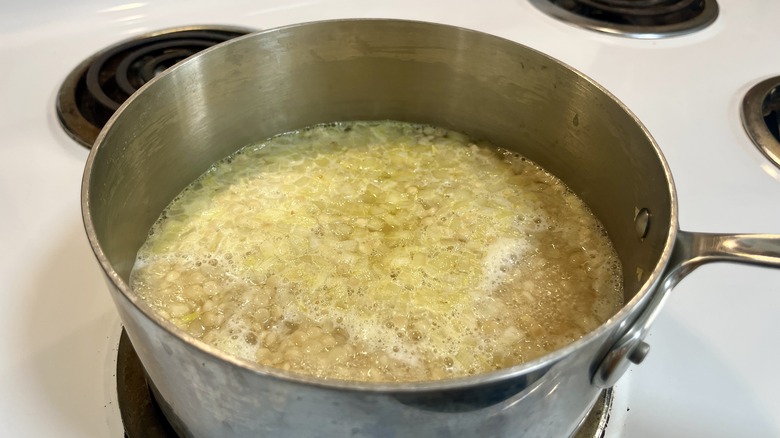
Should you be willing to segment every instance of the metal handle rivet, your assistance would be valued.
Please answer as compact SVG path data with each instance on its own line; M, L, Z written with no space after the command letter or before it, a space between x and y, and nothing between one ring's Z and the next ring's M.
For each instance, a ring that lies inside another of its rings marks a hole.
M643 341L641 341L631 352L628 356L628 358L632 363L636 364L640 364L646 357L650 349L650 345Z
M637 212L635 218L635 230L637 235L640 239L644 239L648 233L649 230L650 218L651 215L648 209L643 208Z

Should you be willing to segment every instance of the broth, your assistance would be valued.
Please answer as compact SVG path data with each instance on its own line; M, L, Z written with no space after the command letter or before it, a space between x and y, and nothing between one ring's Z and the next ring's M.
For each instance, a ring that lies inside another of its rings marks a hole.
M415 381L459 377L504 368L534 359L574 341L611 317L623 305L620 262L602 227L584 204L559 180L520 155L442 128L397 122L352 122L315 126L250 145L218 163L185 190L163 212L138 255L130 286L164 317L196 338L234 355L272 367L324 378L369 381Z

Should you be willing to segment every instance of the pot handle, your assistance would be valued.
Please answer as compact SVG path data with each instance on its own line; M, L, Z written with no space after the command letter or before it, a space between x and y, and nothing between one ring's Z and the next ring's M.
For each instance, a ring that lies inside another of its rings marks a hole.
M650 327L657 316L668 296L669 291L694 269L706 263L719 261L734 262L780 268L780 235L758 234L716 234L679 231L669 262L661 278L658 291L653 294L645 309L624 335L613 345L595 369L592 379L594 385L601 388L612 387L628 368L631 363L640 364L651 348L644 340Z

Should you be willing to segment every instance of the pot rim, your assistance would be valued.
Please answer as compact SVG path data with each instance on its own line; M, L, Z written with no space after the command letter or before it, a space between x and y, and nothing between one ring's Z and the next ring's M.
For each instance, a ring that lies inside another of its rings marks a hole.
M605 333L618 329L634 312L637 307L644 308L653 292L664 293L656 290L671 256L679 229L677 195L669 166L657 143L645 126L619 99L598 83L578 70L547 54L512 40L477 30L446 24L415 20L375 18L349 18L303 22L276 27L241 36L208 48L173 66L144 85L124 102L111 117L99 134L86 161L81 188L81 206L84 228L93 251L105 275L122 296L149 320L182 342L189 348L196 349L242 370L266 377L304 385L346 391L406 393L453 390L510 380L516 377L549 367L568 356ZM654 268L637 293L614 315L594 330L568 345L533 360L500 370L487 372L472 376L428 381L402 382L368 382L319 378L278 369L233 356L190 335L159 315L145 302L136 296L110 263L96 235L90 208L90 190L92 171L97 156L101 151L106 135L119 120L124 112L141 94L161 81L171 73L226 45L235 44L241 41L296 28L336 23L369 21L379 25L383 23L403 23L413 25L451 28L460 32L475 33L492 37L510 44L518 45L568 69L613 100L638 126L651 144L662 166L670 197L670 220L668 224L668 231L662 252ZM626 332L631 326L621 329Z

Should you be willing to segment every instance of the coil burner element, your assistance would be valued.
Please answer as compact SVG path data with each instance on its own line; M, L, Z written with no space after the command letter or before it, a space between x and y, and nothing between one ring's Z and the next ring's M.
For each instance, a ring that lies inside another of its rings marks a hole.
M61 86L57 101L57 112L61 125L72 138L90 149L99 132L113 114L126 99L147 82L173 65L204 49L254 31L246 28L207 26L193 26L184 28L170 29L148 34L118 43L99 52L84 61L70 73Z
M718 6L715 0L530 0L534 5L544 12L562 21L591 30L627 37L643 39L654 39L682 35L700 30L714 22L718 14Z

